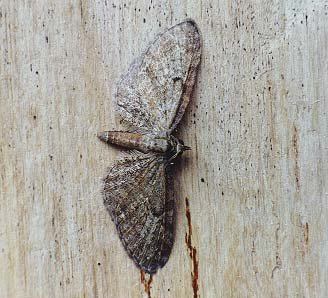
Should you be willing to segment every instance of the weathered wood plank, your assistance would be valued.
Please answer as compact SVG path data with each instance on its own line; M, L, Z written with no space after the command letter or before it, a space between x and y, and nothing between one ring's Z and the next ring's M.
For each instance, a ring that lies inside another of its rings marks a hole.
M0 289L1 297L148 297L175 297L325 297L328 292L328 235L327 231L328 155L328 94L326 86L328 79L328 10L326 1L217 1L76 1L12 1L0 1ZM178 197L176 239L170 260L153 278L151 283L143 281L138 270L126 255L115 232L115 228L103 206L100 191L100 178L109 164L114 160L116 152L96 139L96 133L120 125L114 115L112 93L117 79L135 57L139 55L154 35L187 17L195 18L203 35L203 59L197 85L192 102L180 127L179 135L193 148L178 165L175 190Z

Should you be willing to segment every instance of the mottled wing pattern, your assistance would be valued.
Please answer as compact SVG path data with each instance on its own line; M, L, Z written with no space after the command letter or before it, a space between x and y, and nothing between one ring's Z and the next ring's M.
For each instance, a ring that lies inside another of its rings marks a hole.
M169 256L173 242L173 214L174 202L172 197L166 196L166 181L164 157L160 155L150 154L145 154L138 152L134 152L133 154L118 161L109 169L103 184L104 203L111 216L112 219L116 225L119 235L125 248L136 264L146 272L151 273L155 273L159 267L164 266Z
M160 135L166 132L172 132L181 119L188 104L195 80L198 65L200 61L201 47L200 36L196 25L192 20L188 20L173 27L158 36L150 45L144 54L132 63L127 73L123 75L118 84L116 95L116 99L117 109L123 119L133 126L142 130Z

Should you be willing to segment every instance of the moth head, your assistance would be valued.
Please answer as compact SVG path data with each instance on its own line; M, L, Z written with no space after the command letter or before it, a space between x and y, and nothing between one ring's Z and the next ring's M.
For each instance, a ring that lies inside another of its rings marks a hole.
M171 151L172 155L171 159L173 159L179 156L185 151L187 150L191 150L192 149L188 146L184 145L184 143L182 140L175 137L171 135L169 138L169 143L171 147Z
M177 152L181 152L182 154L182 152L187 150L191 150L192 149L188 146L184 145L184 143L181 139L177 139L176 150Z

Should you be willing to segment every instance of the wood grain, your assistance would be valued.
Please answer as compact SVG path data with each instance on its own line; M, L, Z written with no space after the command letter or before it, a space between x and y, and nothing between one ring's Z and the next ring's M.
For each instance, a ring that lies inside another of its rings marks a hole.
M267 297L326 297L328 292L328 161L328 87L328 9L326 1L208 1L96 1L12 0L0 1L0 297ZM127 257L103 204L100 192L100 178L118 152L97 140L95 133L119 127L119 121L115 118L112 95L116 81L121 74L157 33L188 17L195 19L203 35L203 56L195 93L177 134L192 148L178 166L174 190L177 197L176 239L169 263L151 278L140 273L131 260Z

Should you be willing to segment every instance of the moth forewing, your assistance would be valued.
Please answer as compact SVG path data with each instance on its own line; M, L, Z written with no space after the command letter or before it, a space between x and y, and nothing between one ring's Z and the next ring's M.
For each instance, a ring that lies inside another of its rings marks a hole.
M195 22L191 20L186 21L174 26L158 36L148 47L146 51L130 66L126 74L122 75L117 87L116 96L116 104L117 110L123 119L135 127L152 133L171 132L181 119L189 101L197 70L200 61L201 49L201 41L199 31Z

